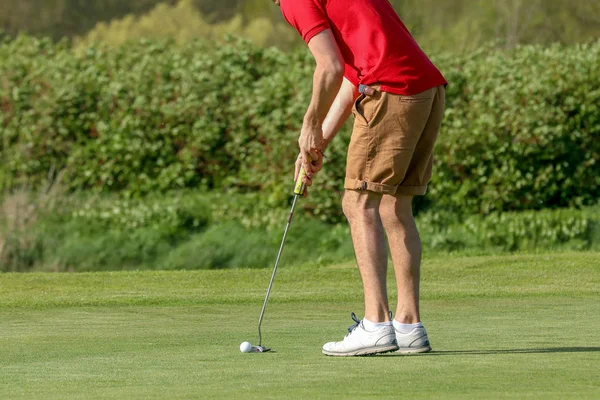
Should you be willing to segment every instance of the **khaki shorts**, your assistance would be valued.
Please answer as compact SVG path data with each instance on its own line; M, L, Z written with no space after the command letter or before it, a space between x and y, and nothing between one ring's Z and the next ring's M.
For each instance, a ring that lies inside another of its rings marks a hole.
M357 99L353 108L353 113L355 118L353 131L348 151L345 185L345 189L356 190L367 190L384 194L413 196L425 194L432 174L433 156L433 148L439 133L445 106L445 86L440 86L413 96L403 96L379 91L377 86L372 86L376 91L373 96L362 95Z

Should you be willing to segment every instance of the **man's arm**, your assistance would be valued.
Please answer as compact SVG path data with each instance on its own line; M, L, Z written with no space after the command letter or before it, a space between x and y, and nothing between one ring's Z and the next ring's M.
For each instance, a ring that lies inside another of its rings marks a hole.
M331 106L329 111L322 125L323 137L323 152L338 133L338 132L351 115L354 102L358 95L358 89L347 79L343 77L343 82L335 99ZM296 163L294 180L297 179L302 164L302 160L300 157ZM313 183L309 180L305 180L304 183Z
M342 83L344 71L344 62L336 41L330 29L326 30L315 36L309 43L309 47L316 61L316 67L313 79L313 92L311 101L304 119L305 123L322 125L329 111Z
M335 99L323 124L324 149L326 148L336 135L341 128L351 115L354 102L358 95L358 89L348 79L344 78L341 86L336 98Z
M322 152L325 146L323 135L323 125L330 109L342 85L344 68L343 58L336 41L331 30L327 29L313 37L308 44L316 62L316 68L314 73L312 98L304 119L301 135L299 141L300 152L308 179L306 183L310 185L310 181L314 174L320 170L322 165Z

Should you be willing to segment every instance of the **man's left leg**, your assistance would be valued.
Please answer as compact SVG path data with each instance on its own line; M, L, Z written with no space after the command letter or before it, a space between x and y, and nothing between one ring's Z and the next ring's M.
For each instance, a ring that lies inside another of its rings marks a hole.
M346 190L343 202L343 210L349 222L357 262L363 283L365 307L365 318L359 321L353 313L352 317L356 323L342 341L326 343L323 347L323 354L337 356L345 356L364 355L382 353L397 350L396 336L388 314L389 310L386 286L387 258L388 254L383 226L379 212L382 195L371 191Z
M376 323L389 322L389 309L386 282L388 255L384 230L379 211L382 195L378 193L368 191L346 190L343 201L343 209L350 226L354 250L363 285L365 308L364 315L367 320Z
M426 330L421 322L419 311L419 294L421 251L421 243L418 230L413 216L412 207L413 197L400 195L395 196L387 195L382 200L380 207L380 213L388 240L394 266L398 291L398 300L395 318L393 324L396 331L396 337L399 348L398 353L405 354L414 354L432 351Z

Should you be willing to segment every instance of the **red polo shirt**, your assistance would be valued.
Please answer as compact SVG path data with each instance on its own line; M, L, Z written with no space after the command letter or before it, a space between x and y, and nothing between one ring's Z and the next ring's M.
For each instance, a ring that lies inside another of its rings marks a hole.
M339 46L345 62L345 77L355 85L363 84L367 85L380 84L383 91L403 95L413 95L447 83L443 76L418 45L387 0L281 0L280 4L284 17L302 36L307 44L317 34L327 29L331 29Z

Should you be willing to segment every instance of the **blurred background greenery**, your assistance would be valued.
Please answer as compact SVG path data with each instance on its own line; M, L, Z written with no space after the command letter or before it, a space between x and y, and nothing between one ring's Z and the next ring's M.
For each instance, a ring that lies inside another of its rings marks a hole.
M96 1L60 0L4 0L0 1L0 169L0 271L82 271L144 268L191 269L271 266L290 202L291 172L302 115L309 100L313 61L295 31L284 23L278 9L270 0ZM446 117L437 150L436 171L428 196L414 203L426 252L489 253L519 251L542 252L556 248L600 251L600 2L547 0L396 0L391 3L449 80ZM339 204L350 126L345 126L328 150L330 159L309 199L303 200L283 262L324 264L353 258L348 229Z
M126 1L114 0L1 0L0 5L0 27L12 35L23 32L35 35L48 36L56 40L66 37L79 41L104 40L114 44L143 36L158 37L170 36L184 41L194 37L221 36L223 32L243 35L262 45L277 45L288 49L301 43L290 29L280 27L283 21L279 11L270 0L130 0ZM495 40L508 47L520 44L578 43L600 35L600 2L584 0L392 0L392 4L426 51L458 51L471 50Z

